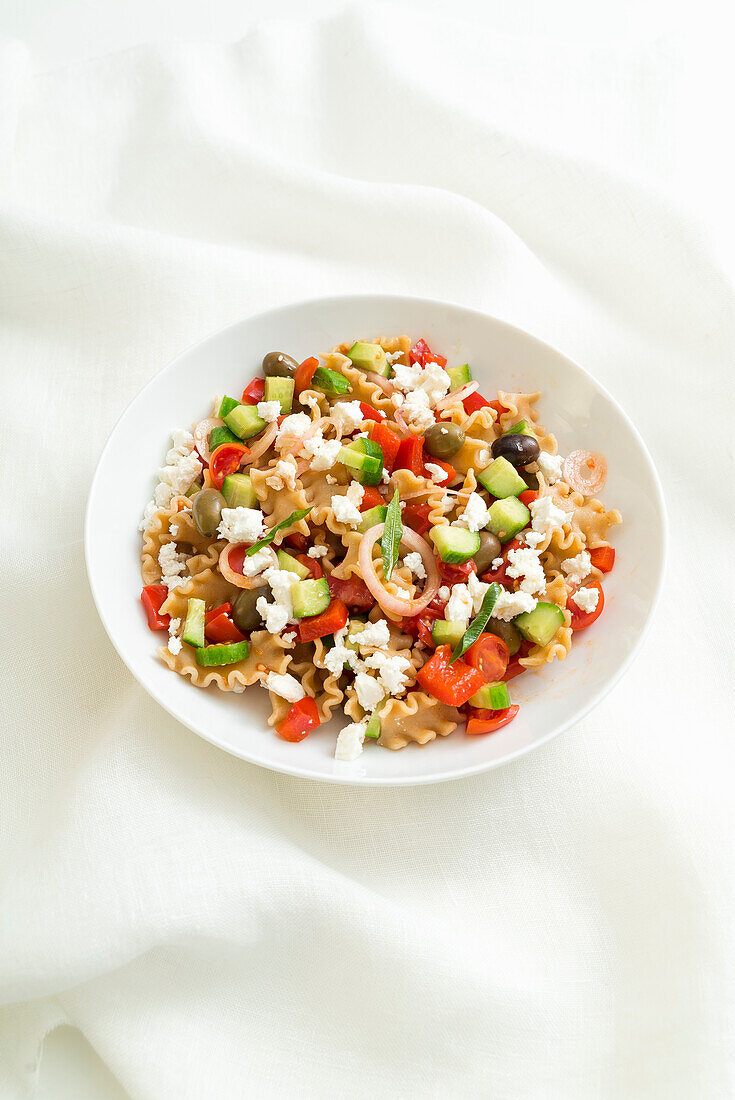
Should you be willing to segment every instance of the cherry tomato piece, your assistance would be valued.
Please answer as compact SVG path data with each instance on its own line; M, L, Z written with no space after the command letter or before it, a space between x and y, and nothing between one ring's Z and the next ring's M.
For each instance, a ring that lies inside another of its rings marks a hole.
M463 655L466 662L481 672L486 683L490 683L501 680L505 673L510 657L508 647L502 639L491 633L482 633Z
M574 591L570 595L567 602L567 608L571 614L571 629L576 632L588 627L598 619L604 607L604 593L601 584L597 581L591 581L588 583L584 582L580 587L597 589L598 595L598 601L594 611L586 612L578 607L574 600Z
M513 705L502 710L494 710L473 711L472 716L468 719L466 731L468 735L475 735L493 732L507 725L514 720L520 709L518 705Z
M225 477L237 472L243 459L248 457L250 453L249 448L242 444L224 443L213 452L210 457L209 469L213 484L217 489L221 489Z

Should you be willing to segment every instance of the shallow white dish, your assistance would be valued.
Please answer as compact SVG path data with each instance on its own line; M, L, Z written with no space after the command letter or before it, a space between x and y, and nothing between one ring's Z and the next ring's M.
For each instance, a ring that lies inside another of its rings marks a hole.
M302 777L362 785L408 785L462 777L500 765L552 738L588 712L619 679L642 642L658 598L665 568L666 520L660 483L645 445L622 409L582 368L525 332L476 311L444 302L397 296L356 296L300 302L249 318L205 339L164 368L129 405L117 424L101 456L89 495L85 535L87 570L98 611L115 648L138 681L166 710L196 733L234 755L267 768ZM598 622L576 637L569 658L512 681L511 694L522 709L513 724L492 735L469 737L460 729L447 738L393 752L368 745L356 765L339 764L333 760L335 733L342 721L319 730L299 744L285 743L267 725L268 693L254 686L241 695L199 688L168 670L154 654L161 638L148 630L140 602L140 517L150 497L171 430L207 416L215 393L238 393L257 372L264 352L283 349L298 359L323 352L342 340L405 332L414 339L423 336L454 365L468 361L483 393L492 399L497 389L543 392L539 407L543 424L557 436L561 454L580 447L601 451L608 458L609 474L602 500L623 513L623 525L613 530L617 566L605 580L606 608Z

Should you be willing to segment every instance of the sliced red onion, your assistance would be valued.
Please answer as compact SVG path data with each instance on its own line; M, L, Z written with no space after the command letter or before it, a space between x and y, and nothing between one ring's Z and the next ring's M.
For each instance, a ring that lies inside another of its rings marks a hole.
M262 455L267 451L275 439L278 432L278 421L273 421L264 431L260 438L250 446L250 454L247 460L247 464L251 465Z
M452 391L436 403L435 410L441 410L458 401L462 401L472 393L476 392L479 388L479 382L473 381L466 384L458 390Z
M225 580L240 588L252 590L258 588L264 587L267 583L261 573L253 577L246 577L232 568L229 562L229 555L240 544L228 544L221 552L219 559L219 569ZM272 559L269 565L277 566L278 560L275 551L270 547L266 547ZM265 565L264 569L270 567Z
M203 461L208 465L211 453L208 444L208 439L211 432L215 427L224 426L224 421L217 417L209 417L198 422L194 429L193 435L196 448Z
M571 452L565 459L563 465L563 478L570 486L574 490L586 496L592 495L602 490L606 482L608 469L605 457L599 453L581 449Z
M381 608L396 615L407 617L415 616L425 609L434 597L440 586L441 580L437 569L433 551L425 539L409 528L404 527L401 539L401 544L420 554L427 574L424 590L420 597L413 599L403 599L388 592L383 581L378 577L372 558L372 551L377 541L381 538L385 524L379 524L371 528L362 536L359 552L359 560L364 581Z
M374 372L366 372L365 375L366 380L375 385L387 396L392 396L392 394L396 392L396 388L394 384L382 376Z

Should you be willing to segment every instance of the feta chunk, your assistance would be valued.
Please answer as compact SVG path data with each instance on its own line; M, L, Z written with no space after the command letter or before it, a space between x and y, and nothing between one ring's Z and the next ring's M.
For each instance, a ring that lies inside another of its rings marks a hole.
M345 666L354 670L357 666L357 653L352 649L348 648L344 644L348 632L346 627L334 634L334 645L325 654L324 661L325 667L337 678L342 672Z
M339 480L335 477L329 474L327 474L325 479L327 484L337 484Z
M449 599L451 592L449 586L441 586L438 591L437 595L439 599L446 601Z
M473 600L468 588L467 584L455 584L452 589L450 597L445 609L445 617L447 621L467 623L473 611Z
M583 551L574 557L569 558L561 562L561 568L571 582L581 582L584 578L588 576L591 570L591 559L588 551Z
M471 492L468 498L463 514L453 521L453 526L459 526L464 527L473 532L477 532L485 527L489 518L488 510L481 496L475 492Z
M290 455L285 459L279 459L272 471L265 479L266 485L278 491L285 489L293 490L296 486L295 482L296 476L296 460Z
M289 702L294 703L305 697L305 693L300 683L296 678L289 674L280 675L272 671L270 671L263 682L265 687L270 691Z
M288 570L283 570L272 566L262 574L270 587L275 601L271 604L263 597L258 598L256 602L256 609L265 623L266 629L271 633L279 633L293 617L293 610L290 591L292 585L299 581L298 575Z
M542 533L537 532L527 529L519 534L519 540L526 543L529 547L534 548L541 544L545 539L546 536Z
M494 571L498 569L504 564L504 560L502 556L493 559L491 563L491 567Z
M182 642L180 638L174 635L169 637L167 645L169 652L173 655L178 655L182 649Z
M194 453L177 456L175 462L166 465L158 470L159 483L156 488L154 498L157 505L164 507L169 504L174 495L185 493L196 479L200 476L202 467L198 456ZM168 458L173 454L170 450Z
M390 640L390 635L387 620L381 619L375 622L368 622L364 629L351 635L353 640L360 647L370 646L377 647L383 647L388 645Z
M384 697L384 691L376 678L364 672L358 672L354 681L354 686L360 706L367 712L371 712Z
M508 622L521 613L532 611L537 606L537 600L527 592L510 592L502 590L492 612L493 617Z
M158 557L158 561L161 571L161 582L170 590L184 583L185 578L180 575L184 572L187 555L178 552L174 542L170 542L161 546Z
M311 557L317 559L324 556L328 553L328 547L324 545L318 546L313 546L308 549L307 554Z
M316 441L317 445L312 451L313 457L310 464L310 468L315 471L325 471L331 469L334 465L342 445L341 440L327 440L321 439ZM310 439L304 449L312 442Z
M264 547L251 555L244 557L241 570L243 576L250 578L259 574L272 563L272 552L268 547Z
M264 516L260 510L242 507L235 508L223 508L221 512L221 519L218 529L218 534L229 541L235 543L247 542L252 544L262 537Z
M480 469L484 469L491 463L491 454L490 450L483 448L477 452L476 459L476 468Z
M408 681L407 673L412 667L409 659L398 654L387 655L379 650L366 658L365 665L376 670L378 674L378 680L382 689L389 695L399 695L404 691Z
M562 475L563 458L559 455L554 455L541 451L536 461L541 472L549 485L553 485L561 479Z
M599 600L599 593L596 588L588 587L583 587L576 590L570 597L580 610L588 613L594 611L597 607Z
M435 418L430 406L429 398L423 390L413 390L406 395L402 408L402 414L411 428L418 433L425 431L435 423Z
M364 489L358 482L352 481L345 496L336 495L331 497L331 507L336 520L354 529L360 526L362 517L358 507L364 496Z
M357 723L352 723L342 729L338 735L335 750L335 760L354 761L362 754L367 724L367 720Z
M276 437L275 446L280 450L286 446L294 444L305 435L312 425L312 420L306 413L297 413L286 416L281 424Z
M478 614L481 609L484 598L489 588L489 584L482 581L473 573L469 573L467 581L467 588L473 602L473 613Z
M334 420L342 426L344 432L348 434L361 426L364 420L364 416L359 401L351 401L349 402L341 401L336 403L331 409L331 415Z
M281 414L281 408L280 401L275 400L273 401L262 401L257 403L257 411L259 416L269 424L277 420Z
M568 513L557 506L549 496L542 496L533 501L529 506L532 517L532 531L548 535L563 525L569 518Z
M536 595L544 591L546 586L546 579L543 567L537 551L533 549L518 548L508 551L508 566L506 572L508 576L514 579L521 578L520 590L531 595Z
M403 560L405 565L417 579L425 579L427 575L423 560L420 553L416 551L405 555Z
M139 526L139 531L144 532L148 530L157 511L158 507L155 500L151 500L146 506Z
M394 376L392 380L395 386L407 395L421 393L426 397L428 405L432 407L448 393L450 388L450 380L446 371L435 362L429 362L423 368L419 363L407 365L397 363L394 367Z
M447 472L435 463L429 462L425 462L425 470L429 473L431 480L435 483L441 483L447 480Z

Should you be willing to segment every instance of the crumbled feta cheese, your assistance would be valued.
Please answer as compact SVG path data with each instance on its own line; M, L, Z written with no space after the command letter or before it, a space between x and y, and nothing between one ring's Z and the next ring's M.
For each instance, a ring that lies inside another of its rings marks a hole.
M431 462L425 462L425 469L429 474L432 481L436 483L440 483L447 480L447 475L446 471L436 464Z
M257 411L259 416L269 424L277 420L281 414L281 405L279 400L272 401L262 401L257 403Z
M388 484L390 481L390 476L389 472L384 468L381 475L382 484Z
M447 621L468 623L473 610L473 600L468 588L467 584L455 584L452 589L450 597L445 609L445 617Z
M312 425L312 420L306 413L297 413L286 416L281 424L276 437L275 445L280 450L285 446L294 443L305 435Z
M425 579L427 575L423 560L419 552L413 552L406 555L403 560L404 564L417 579Z
M364 489L358 482L352 481L345 496L336 495L331 497L331 506L336 520L353 528L357 528L363 520L358 506L362 501L364 494Z
M362 754L367 724L367 719L361 722L349 724L339 732L335 748L335 759L345 761L353 761Z
M532 530L547 535L562 525L569 518L567 512L555 505L550 496L541 496L529 505L532 518Z
M468 590L473 602L473 614L479 613L485 596L489 588L489 584L481 581L474 572L468 575L467 584Z
M445 601L449 599L451 592L449 586L441 586L439 589L437 594L438 598Z
M307 554L311 557L317 559L324 556L328 553L328 547L324 545L318 546L313 546L308 549Z
M326 480L327 484L337 484L339 480L335 477L329 474L326 475Z
M354 686L360 706L367 712L371 712L383 698L385 693L383 689L376 678L364 672L359 672L356 676L354 682Z
M337 423L341 424L344 431L348 433L360 427L365 419L359 401L344 402L336 402L330 411L331 415Z
M341 440L331 440L317 439L316 445L312 450L313 457L310 464L311 469L315 471L325 471L332 468L337 460L337 456L342 446ZM304 450L311 444L312 440L308 440Z
M184 572L187 554L178 553L175 542L169 542L160 547L158 561L161 571L161 581L170 590L182 584L185 578L180 575Z
M271 474L267 475L265 481L266 485L278 491L285 489L295 490L296 466L296 461L291 455L286 458L278 460Z
M178 655L182 649L182 640L176 636L170 636L166 647L172 655Z
M423 367L418 363L409 365L399 364L394 366L393 384L400 390L407 394L420 392L426 397L428 404L432 407L448 393L450 388L450 380L446 371L435 362L429 362Z
M394 364L402 358L405 354L405 352L400 350L393 352L386 352L386 357L391 364Z
M561 568L571 582L579 582L589 575L591 568L591 559L588 551L583 551L574 557L569 558L561 562Z
M475 492L471 492L468 498L463 514L453 521L453 526L457 526L464 527L473 532L477 532L486 526L489 518L488 510L481 496Z
M492 560L491 567L494 571L498 569L504 564L504 560L502 556L500 556Z
M375 622L369 622L363 630L352 634L352 639L361 647L371 646L376 647L386 646L389 644L390 636L387 620L381 619Z
M179 458L190 454L194 447L194 437L192 433L185 429L175 429L171 435L171 447L166 456L166 464L175 464Z
M149 528L158 508L155 500L152 500L146 505L139 527L140 532L145 532Z
M417 432L424 432L435 423L435 418L430 406L429 398L423 390L413 390L407 394L402 407L402 414L411 428Z
M599 593L596 588L588 587L583 587L576 590L570 597L580 610L588 613L595 610L599 601Z
M289 616L285 608L275 602L269 603L265 597L259 597L256 601L256 609L264 623L266 630L272 634L278 634L288 624Z
M345 666L354 670L356 668L357 656L356 652L344 645L348 631L346 627L334 634L334 645L325 653L324 660L325 667L336 677L340 676Z
M532 549L519 548L508 551L508 567L506 571L507 575L514 579L522 578L520 585L520 590L534 595L544 592L546 585L546 577L537 551Z
M271 604L263 597L258 598L256 602L256 609L265 623L266 629L271 633L279 633L293 617L293 610L290 591L292 584L297 583L300 579L296 573L272 566L262 574L270 587L275 600Z
M487 449L484 448L477 452L476 461L477 468L483 469L489 465L491 460L491 452Z
M563 457L559 455L554 455L541 451L536 461L541 472L549 485L553 485L561 479L562 475Z
M235 508L223 508L221 512L221 519L218 529L218 534L229 541L235 543L247 542L252 543L256 542L263 534L263 514L260 510L242 507Z
M158 471L159 483L156 488L154 498L157 505L166 507L174 495L185 493L189 488L196 478L200 476L202 467L197 454L189 453L178 457L175 462L164 466Z
M408 681L407 672L412 667L409 659L398 654L388 655L378 650L366 658L365 663L367 667L375 669L378 673L378 680L381 687L388 695L399 695L404 691Z
M280 675L272 671L270 671L263 682L265 687L270 691L289 702L294 703L305 697L305 693L301 684L296 678L289 674Z
M260 573L271 564L273 559L272 552L268 547L264 547L251 555L244 557L241 569L242 575L249 578L254 577Z
M544 541L546 537L544 533L536 532L526 528L518 537L521 542L525 542L529 547L534 548L541 544Z
M527 592L511 592L502 590L493 609L492 616L503 621L509 622L519 614L531 611L536 607L537 600Z
M181 618L172 618L169 623L169 634L172 635L177 633L181 626Z

